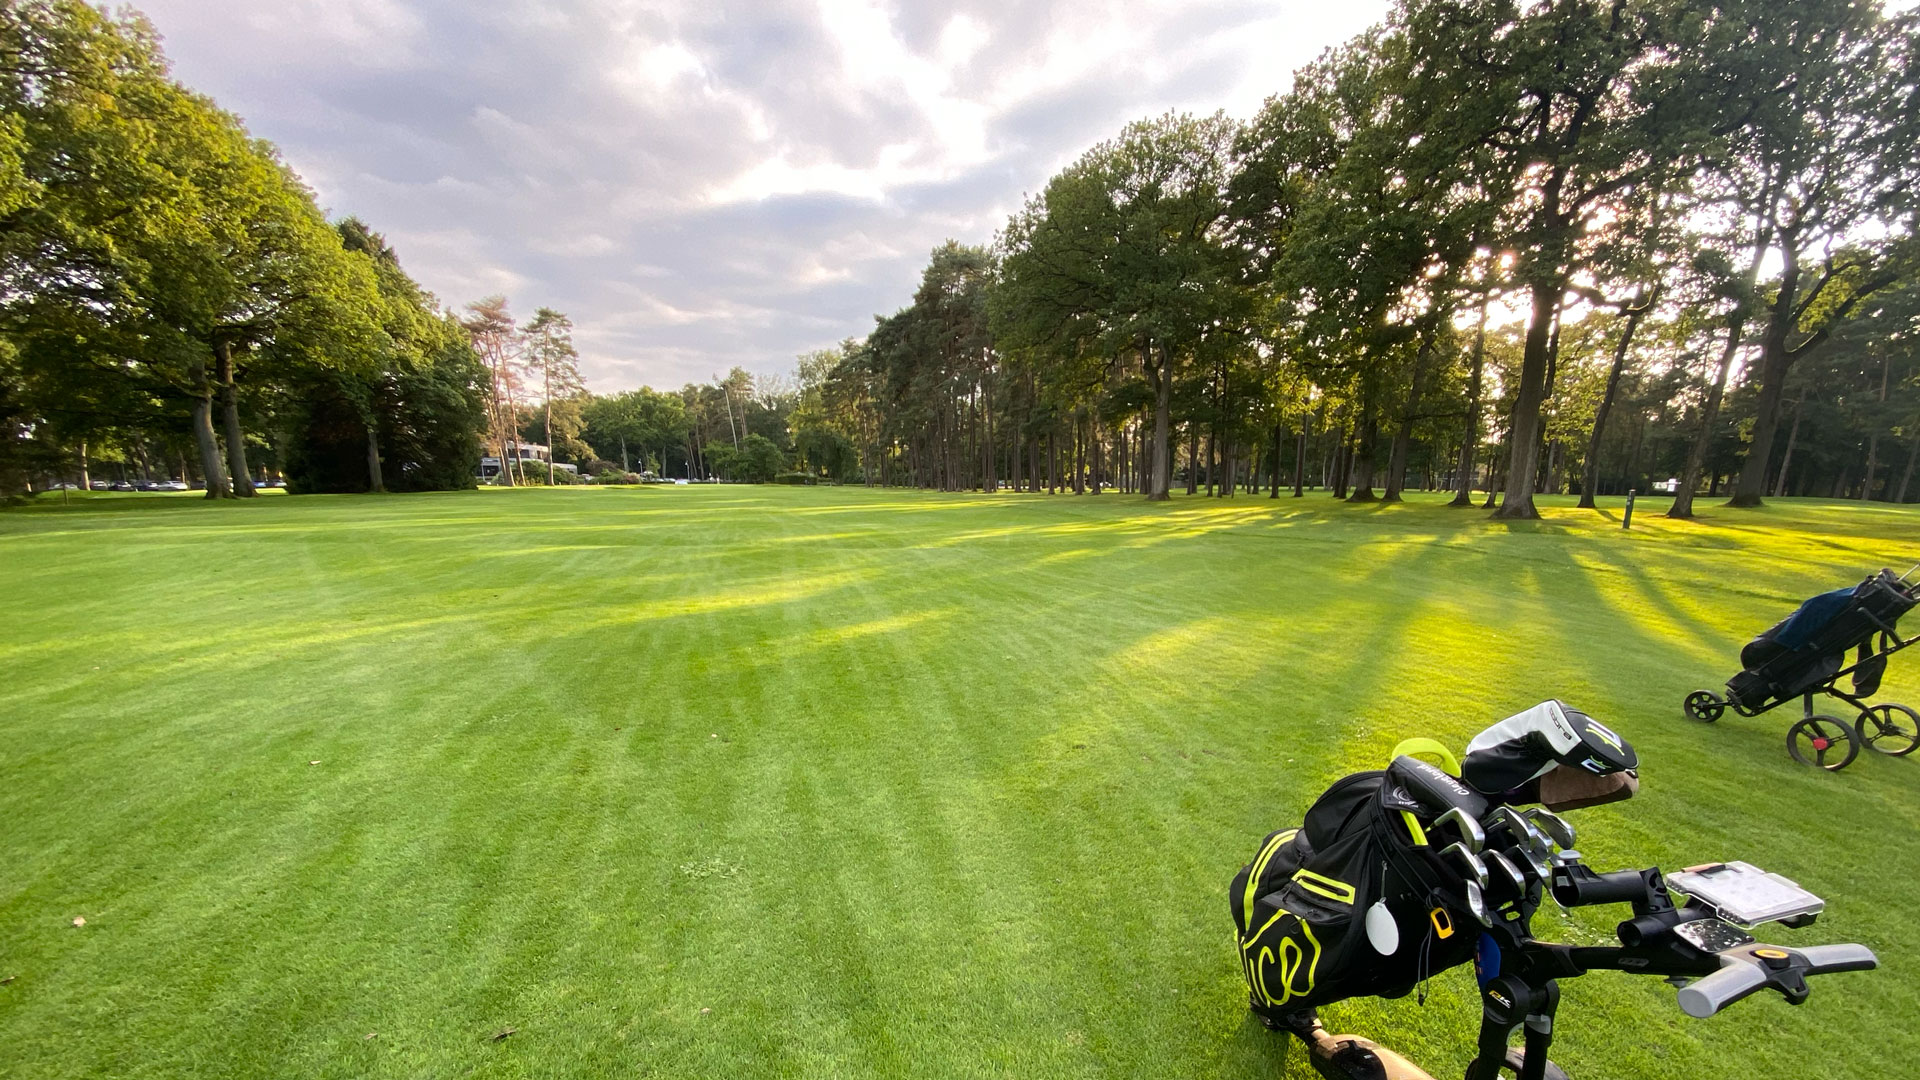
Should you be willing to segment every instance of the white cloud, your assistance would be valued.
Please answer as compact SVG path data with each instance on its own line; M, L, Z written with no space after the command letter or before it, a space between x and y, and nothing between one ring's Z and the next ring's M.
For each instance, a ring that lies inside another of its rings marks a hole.
M411 272L450 304L502 291L519 313L550 305L573 316L591 386L606 390L643 381L674 386L738 364L761 372L787 368L795 354L869 330L872 316L908 301L928 251L946 238L985 243L1026 191L1127 120L1176 108L1248 114L1298 66L1384 13L1384 0L1332 7L1295 1L958 0L764 0L752 6L669 0L144 0L183 79L247 118L254 133L276 141L334 214L356 214L389 236Z

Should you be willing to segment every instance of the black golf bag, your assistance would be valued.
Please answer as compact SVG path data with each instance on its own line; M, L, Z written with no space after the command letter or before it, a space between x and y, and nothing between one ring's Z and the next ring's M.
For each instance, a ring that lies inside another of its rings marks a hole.
M1485 800L1429 764L1401 756L1387 770L1356 773L1337 782L1312 805L1301 828L1270 834L1253 863L1243 868L1230 885L1232 911L1240 934L1241 960L1256 1011L1274 1016L1355 996L1397 997L1408 993L1428 974L1465 962L1473 956L1477 934L1462 875L1414 837L1458 801L1484 812ZM1368 918L1377 904L1386 914L1370 916L1376 929L1369 935Z
M1847 653L1857 651L1852 677L1855 696L1868 697L1877 690L1886 666L1886 641L1878 651L1871 647L1876 635L1893 635L1899 619L1920 602L1920 590L1904 584L1889 571L1883 570L1853 588L1836 590L1810 598L1786 619L1755 638L1741 652L1743 670L1727 681L1728 701L1738 707L1754 709L1826 687L1847 665Z
M1497 789L1484 792L1422 760L1397 756L1386 770L1355 773L1334 783L1308 810L1301 827L1268 834L1257 854L1230 882L1230 902L1252 1009L1269 1020L1356 996L1403 997L1429 976L1473 959L1485 911L1479 890L1460 862L1447 856L1448 842L1478 827L1459 824L1460 816L1477 822L1502 802L1540 801L1552 805L1559 790L1583 806L1607 800L1593 797L1593 784L1613 780L1609 790L1631 793L1627 780L1638 761L1623 740L1585 715L1551 700L1490 728L1471 744L1461 772ZM1522 906L1529 914L1539 901L1537 887ZM1550 784L1556 772L1565 772L1572 785Z

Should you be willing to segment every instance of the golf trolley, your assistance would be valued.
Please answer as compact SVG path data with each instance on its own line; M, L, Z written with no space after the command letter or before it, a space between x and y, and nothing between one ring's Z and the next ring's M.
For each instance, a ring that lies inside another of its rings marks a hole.
M1874 954L1859 944L1795 948L1762 944L1747 931L1770 921L1797 928L1811 923L1825 905L1792 882L1739 862L1694 867L1668 878L1655 868L1598 873L1582 862L1572 826L1556 812L1628 799L1638 789L1638 754L1624 738L1586 713L1549 699L1478 733L1459 760L1435 739L1408 739L1395 749L1387 769L1354 773L1335 782L1309 806L1299 827L1270 833L1227 889L1251 1011L1265 1026L1301 1039L1317 1072L1333 1080L1434 1080L1402 1055L1356 1035L1331 1035L1318 1018L1319 1007L1359 997L1405 997L1438 972L1473 962L1481 992L1482 1018L1469 1080L1565 1080L1549 1059L1561 980L1603 970L1661 976L1680 985L1681 1010L1701 1018L1764 988L1797 1005L1807 999L1809 975L1874 968ZM1626 903L1632 914L1616 927L1617 946L1570 946L1535 937L1532 918L1547 895L1566 908Z
M1920 747L1920 712L1898 703L1871 704L1865 700L1877 691L1890 656L1920 642L1920 635L1903 639L1896 628L1900 617L1920 603L1920 580L1908 582L1920 565L1898 578L1885 569L1851 589L1837 590L1808 599L1794 614L1749 643L1741 652L1743 670L1728 681L1725 697L1710 690L1693 690L1683 701L1685 715L1701 722L1716 722L1729 707L1742 716L1757 716L1796 699L1803 703L1802 717L1788 728L1787 749L1794 761L1836 772L1856 760L1861 743L1882 754L1902 757ZM1823 694L1846 703L1855 714L1854 720L1816 712L1814 695ZM1841 678L1851 678L1852 693L1838 688Z
M1680 986L1677 1003L1687 1015L1703 1019L1760 990L1774 990L1796 1006L1809 997L1808 975L1875 969L1877 958L1864 945L1836 944L1796 948L1758 943L1747 929L1768 921L1795 928L1813 923L1822 901L1790 882L1740 862L1706 865L1666 879L1657 868L1596 873L1581 861L1570 825L1548 811L1501 808L1481 826L1481 847L1474 851L1472 827L1457 832L1471 857L1454 856L1482 886L1476 971L1483 1005L1475 1057L1466 1070L1466 1080L1568 1080L1568 1074L1548 1058L1560 996L1558 980L1605 969L1662 977ZM1358 1036L1329 1034L1311 1009L1268 1023L1303 1040L1317 1073L1332 1080L1434 1080L1432 1075L1395 1052ZM1616 927L1619 946L1579 947L1543 941L1532 936L1529 895L1537 902L1543 886L1562 907L1631 904L1631 916ZM1521 1047L1509 1046L1516 1029L1524 1029ZM1670 888L1686 895L1678 904Z

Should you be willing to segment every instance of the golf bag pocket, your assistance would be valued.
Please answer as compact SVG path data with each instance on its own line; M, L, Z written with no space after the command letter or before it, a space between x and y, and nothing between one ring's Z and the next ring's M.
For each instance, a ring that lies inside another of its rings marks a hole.
M1749 669L1737 673L1727 682L1728 700L1735 705L1756 706L1762 704L1773 694L1774 688L1766 677L1753 670Z
M1867 697L1876 693L1879 689L1887 667L1887 657L1885 653L1872 653L1867 645L1861 645L1858 651L1852 677L1852 682L1855 696Z
M1344 993L1325 994L1326 978L1349 970L1348 956L1357 936L1363 938L1353 886L1303 870L1280 890L1258 898L1250 911L1250 929L1241 936L1241 963L1255 1004L1270 1010L1292 1010L1346 997Z
M1363 830L1338 839L1325 850L1308 850L1304 834L1275 833L1232 885L1242 969L1255 1006L1273 1013L1320 1005L1357 995L1383 992L1375 983L1380 959L1368 944L1364 921L1365 906L1371 901L1367 855L1368 837Z
M1363 996L1396 997L1410 993L1424 977L1472 959L1477 934L1467 929L1473 917L1465 911L1460 871L1431 851L1424 830L1434 822L1432 811L1407 800L1385 771L1352 774L1333 784L1307 811L1302 828L1268 834L1253 860L1234 877L1229 888L1240 962L1255 1011L1271 1016Z

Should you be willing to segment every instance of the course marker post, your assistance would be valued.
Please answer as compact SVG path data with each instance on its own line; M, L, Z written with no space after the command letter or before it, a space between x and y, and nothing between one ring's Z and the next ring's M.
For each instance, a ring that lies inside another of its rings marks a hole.
M1630 529L1636 494L1635 489L1630 489L1627 493L1622 525L1623 529Z

